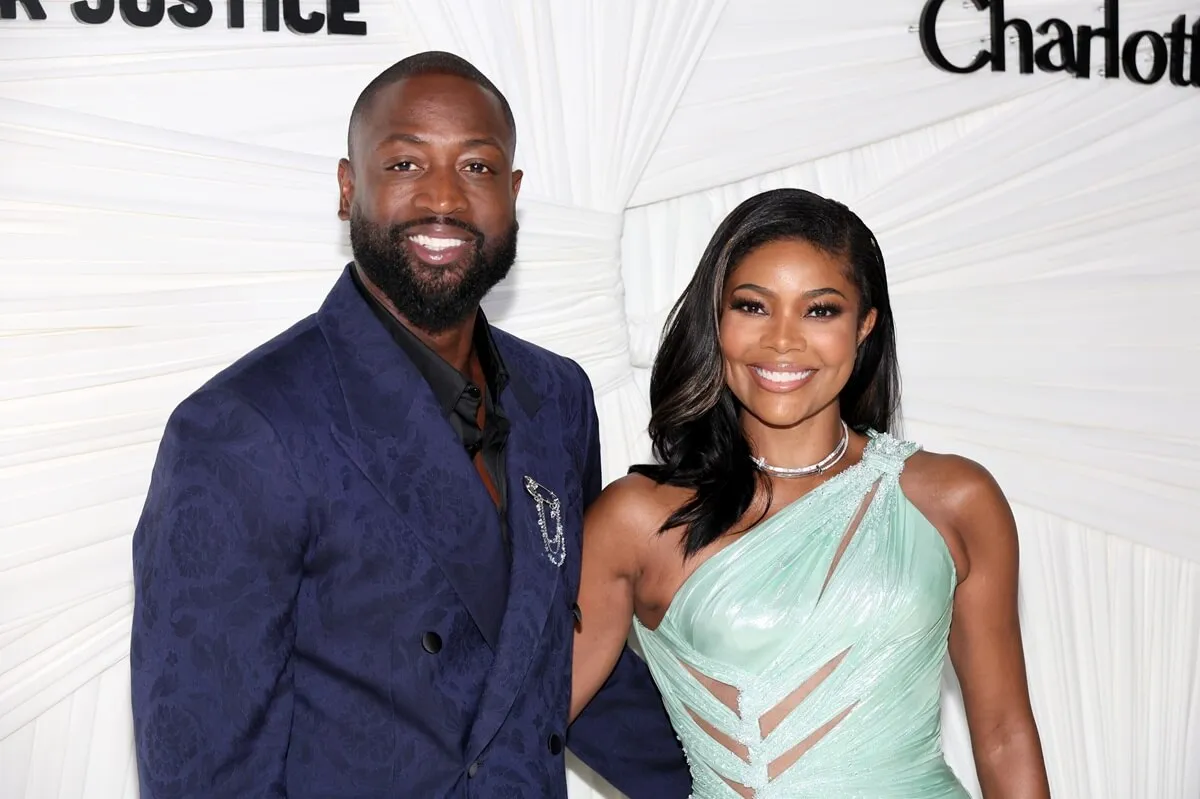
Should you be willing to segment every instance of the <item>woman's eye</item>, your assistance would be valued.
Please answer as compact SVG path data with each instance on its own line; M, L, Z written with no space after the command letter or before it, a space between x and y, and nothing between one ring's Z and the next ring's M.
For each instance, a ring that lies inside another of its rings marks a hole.
M841 314L842 310L839 306L830 304L820 304L814 306L809 309L809 315L818 318L833 318Z
M731 302L731 309L753 314L760 314L766 311L764 307L759 301L743 299L736 299Z

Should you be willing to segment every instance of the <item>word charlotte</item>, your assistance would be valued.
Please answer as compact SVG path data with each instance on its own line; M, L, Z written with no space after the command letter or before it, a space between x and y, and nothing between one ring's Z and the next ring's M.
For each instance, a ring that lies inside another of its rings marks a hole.
M990 19L990 40L984 40L989 47L978 51L970 63L952 63L940 48L936 32L938 15L946 0L927 0L922 11L918 31L925 57L935 66L950 73L970 74L990 65L993 72L1004 72L1006 68L1006 35L1013 35L1018 46L1019 71L1028 75L1036 70L1048 73L1065 72L1081 79L1089 78L1091 73L1091 45L1096 38L1104 41L1104 65L1102 75L1108 79L1120 78L1122 72L1130 81L1140 84L1155 84L1165 76L1177 87L1200 87L1200 17L1192 23L1189 36L1186 15L1180 14L1165 33L1146 30L1135 31L1122 41L1119 24L1119 0L1107 0L1104 4L1104 26L1099 28L1081 24L1074 30L1066 21L1056 18L1045 20L1035 28L1025 19L1005 17L1004 0L970 0L978 11L988 11ZM1148 64L1139 63L1139 49L1144 43L1148 45L1151 57ZM1038 35L1051 37L1034 49L1034 30Z
M79 0L70 4L72 16L82 24L97 25L109 22L117 11L127 25L140 28L155 27L167 19L182 28L199 28L209 23L214 15L214 3L210 0ZM251 0L252 4L261 1L263 12L263 30L279 32L281 20L288 30L298 34L314 34L324 29L329 34L362 36L367 34L367 22L347 18L359 12L359 0L324 0L324 11L312 10L304 13L298 0L264 0ZM45 20L47 16L40 0L0 0L0 19L16 19L17 6L21 6L30 20ZM245 28L245 0L226 0L227 28Z

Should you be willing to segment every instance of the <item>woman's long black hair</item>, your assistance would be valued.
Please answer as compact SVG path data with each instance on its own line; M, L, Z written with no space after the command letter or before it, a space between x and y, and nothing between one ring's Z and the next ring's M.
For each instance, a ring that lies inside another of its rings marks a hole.
M786 188L763 192L741 203L718 227L701 258L696 273L671 312L652 371L650 398L652 414L648 429L658 464L634 466L630 471L644 474L657 482L692 489L693 497L669 517L661 531L684 527L683 552L688 558L730 531L747 512L760 485L769 493L769 483L751 461L751 449L739 421L740 405L726 384L724 358L719 337L719 322L726 279L743 258L762 245L781 240L801 240L844 261L860 296L860 320L873 308L877 311L873 329L859 346L852 374L839 396L841 417L852 430L888 432L898 411L899 376L893 318L882 255L873 235L861 219L844 205L804 190Z

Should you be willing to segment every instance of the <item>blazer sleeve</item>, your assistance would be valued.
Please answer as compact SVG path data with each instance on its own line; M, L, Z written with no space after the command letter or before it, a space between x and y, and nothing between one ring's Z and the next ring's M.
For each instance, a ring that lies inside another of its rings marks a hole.
M274 429L257 410L228 391L204 390L185 401L169 419L152 473L148 495L132 541L135 591L131 639L131 680L136 759L142 799L214 799L239 796L285 798L284 764L293 709L292 652L295 631L294 608L301 576L308 528L307 497Z
M568 730L568 745L575 755L630 799L686 799L691 791L691 778L682 749L668 718L660 695L644 661L627 644L611 676ZM590 505L602 490L601 460L598 422L591 386L585 374L585 427L587 431L586 456L583 478L585 505Z

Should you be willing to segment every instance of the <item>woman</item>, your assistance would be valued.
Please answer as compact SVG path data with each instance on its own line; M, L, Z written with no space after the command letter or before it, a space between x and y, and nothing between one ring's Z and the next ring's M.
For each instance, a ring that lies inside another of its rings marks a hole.
M843 205L804 191L782 188L741 203L718 228L671 317L653 370L650 431L659 465L636 467L606 489L587 514L574 662L572 719L606 680L632 625L691 764L696 799L748 797L855 797L919 799L968 796L943 759L940 745L939 680L947 648L962 686L979 779L986 799L1038 799L1050 793L1028 694L1017 611L1017 538L1013 516L998 486L983 468L961 457L919 451L916 445L891 437L899 386L894 330L882 256L865 224Z

